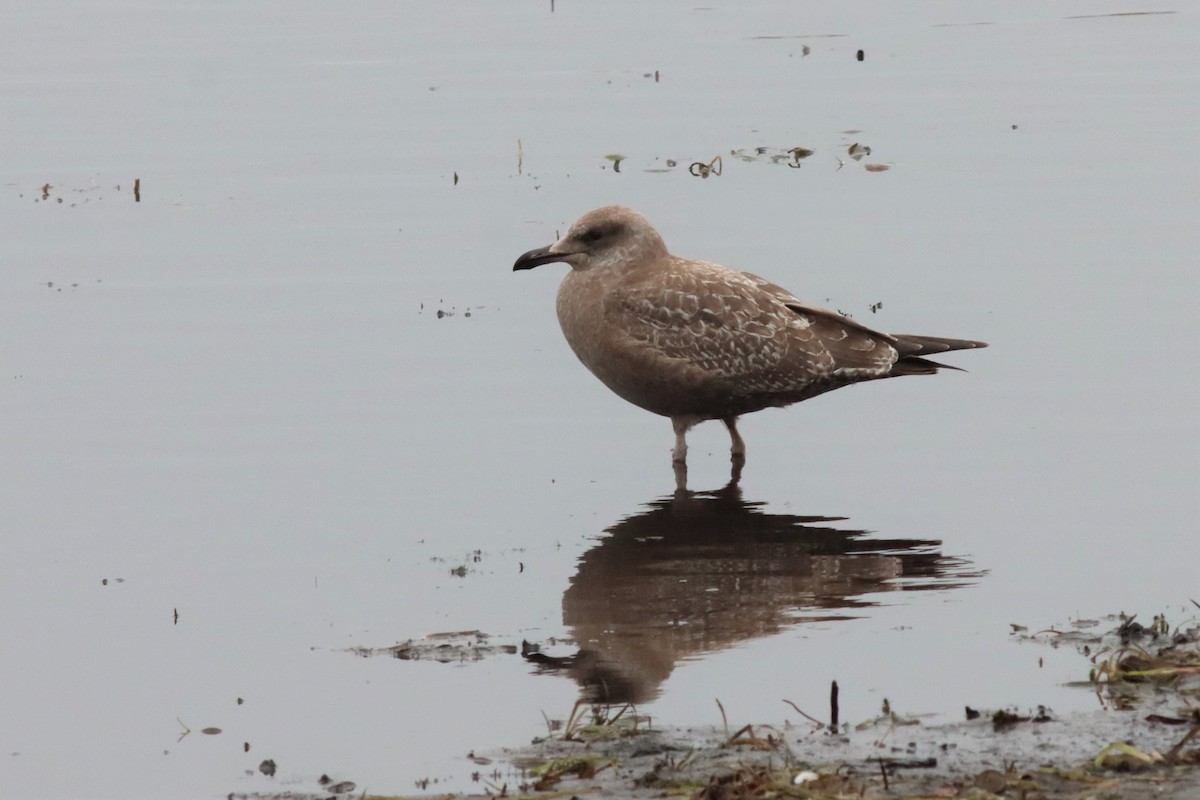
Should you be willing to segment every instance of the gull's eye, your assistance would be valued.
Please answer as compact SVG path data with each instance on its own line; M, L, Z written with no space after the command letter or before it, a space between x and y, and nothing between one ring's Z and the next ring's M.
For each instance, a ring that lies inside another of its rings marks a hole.
M583 241L589 243L593 243L598 241L604 237L604 233L602 229L592 228L582 233L579 238Z

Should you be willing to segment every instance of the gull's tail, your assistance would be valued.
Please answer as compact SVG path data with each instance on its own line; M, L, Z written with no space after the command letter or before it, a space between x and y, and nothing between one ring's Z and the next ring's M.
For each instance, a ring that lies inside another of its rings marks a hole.
M987 343L978 341L902 334L893 334L894 341L893 345L901 356L893 366L891 374L895 376L925 374L934 374L941 368L963 371L961 368L933 361L923 357L930 354L987 347Z

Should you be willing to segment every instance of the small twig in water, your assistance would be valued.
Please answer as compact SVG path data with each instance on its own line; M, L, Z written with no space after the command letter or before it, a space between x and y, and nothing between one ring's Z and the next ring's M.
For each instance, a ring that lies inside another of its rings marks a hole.
M1192 728L1185 736L1169 750L1165 757L1167 763L1176 763L1177 758L1185 743L1200 734L1200 724Z
M818 719L804 712L790 700L784 699L782 701L789 705L802 716L819 726L823 726L825 724Z
M568 719L564 726L562 737L565 740L570 740L573 736L575 732L575 726L577 722L577 715L581 706L585 704L583 700L578 700L573 707Z
M689 173L695 176L706 180L710 174L718 176L722 175L722 161L720 155L716 155L713 160L706 164L702 162L693 162L689 167Z

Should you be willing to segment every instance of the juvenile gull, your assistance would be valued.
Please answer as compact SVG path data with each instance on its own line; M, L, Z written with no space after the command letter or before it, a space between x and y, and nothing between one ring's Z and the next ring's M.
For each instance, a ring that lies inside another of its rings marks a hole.
M686 431L700 421L720 419L730 432L734 464L744 461L745 445L735 426L739 416L769 407L783 407L853 383L896 376L932 374L945 365L923 358L928 354L987 346L984 342L876 332L840 314L802 302L791 293L759 277L712 263L670 255L661 237L640 213L620 206L607 206L583 214L556 243L524 253L514 262L514 271L562 261L572 266L557 294L557 313L565 338L584 365L615 393L631 403L671 419L675 434L674 463L686 462Z

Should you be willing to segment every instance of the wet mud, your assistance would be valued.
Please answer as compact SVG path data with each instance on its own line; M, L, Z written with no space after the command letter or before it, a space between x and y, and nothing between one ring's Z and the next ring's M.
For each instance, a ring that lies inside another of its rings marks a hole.
M646 797L679 796L700 798L785 797L991 797L1000 796L1066 798L1093 791L1095 796L1193 798L1200 795L1200 751L1183 748L1178 763L1107 756L1100 767L1095 762L1111 742L1136 741L1132 748L1143 754L1169 752L1187 733L1126 715L1095 712L1014 725L998 730L990 719L931 726L876 722L860 730L835 735L783 725L748 726L729 738L721 727L651 731L613 741L569 742L556 739L499 754L515 766L496 792L516 794L544 789L598 797Z

